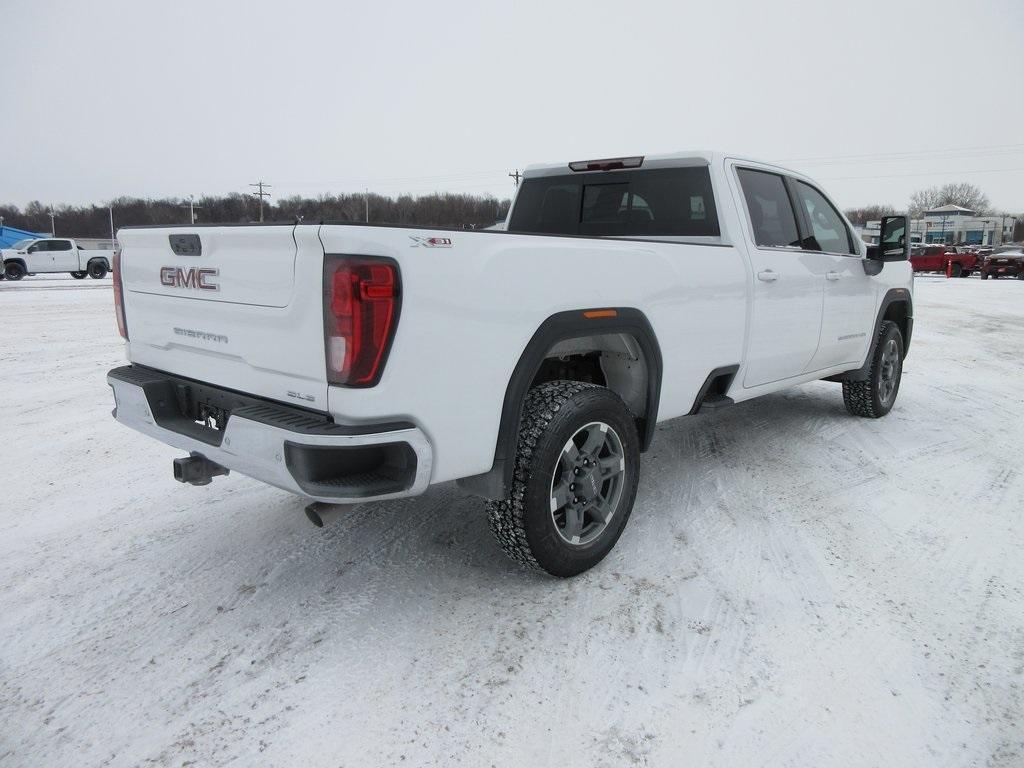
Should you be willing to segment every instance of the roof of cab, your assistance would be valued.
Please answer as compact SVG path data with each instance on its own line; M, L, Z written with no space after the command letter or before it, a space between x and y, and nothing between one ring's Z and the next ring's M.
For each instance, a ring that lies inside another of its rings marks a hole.
M710 150L691 150L667 153L643 155L642 168L710 166L728 158L774 168L796 176L804 175L773 163L734 153ZM528 165L523 173L524 178L569 174L569 162L541 163ZM605 158L594 158L592 161L620 159L615 156ZM627 157L637 157L640 155L631 155ZM594 171L578 171L584 173Z

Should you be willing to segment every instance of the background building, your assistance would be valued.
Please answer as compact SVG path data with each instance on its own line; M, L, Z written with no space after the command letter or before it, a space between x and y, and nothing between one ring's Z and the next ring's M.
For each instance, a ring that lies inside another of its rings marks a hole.
M930 243L981 245L1000 245L1011 240L1017 217L1006 215L979 216L972 210L954 205L946 205L924 212L924 241Z
M972 210L953 205L948 205L924 212L924 218L911 220L911 243L941 243L953 245L1000 245L1011 242L1018 217L1010 215L998 215L978 216ZM867 221L863 228L855 228L862 239L870 244L877 244L880 230L880 220Z

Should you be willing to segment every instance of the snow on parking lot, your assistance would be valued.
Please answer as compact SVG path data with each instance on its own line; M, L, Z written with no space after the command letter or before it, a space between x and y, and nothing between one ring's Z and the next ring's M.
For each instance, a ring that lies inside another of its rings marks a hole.
M0 377L5 403L0 432L0 766L246 765L871 766L1024 765L1024 464L1024 281L918 279L915 335L895 411L874 422L845 415L838 385L820 383L663 426L647 456L633 518L615 550L597 569L561 582L521 571L502 557L477 503L446 484L417 499L358 507L333 528L314 529L294 497L234 474L202 489L176 485L169 464L179 453L114 424L104 373L124 361L111 308L110 282L36 281L0 285Z

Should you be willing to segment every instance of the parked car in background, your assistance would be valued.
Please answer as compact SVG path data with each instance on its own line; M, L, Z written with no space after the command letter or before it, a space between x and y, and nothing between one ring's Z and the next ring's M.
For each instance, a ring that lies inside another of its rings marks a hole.
M946 272L951 264L952 277L967 277L978 269L979 260L976 254L968 252L965 248L962 253L955 247L938 244L925 244L911 247L911 262L914 272Z
M42 238L22 240L2 252L4 278L10 280L19 280L26 275L67 272L77 279L82 279L88 276L98 280L105 277L110 270L113 259L113 250L84 249L74 239L64 238Z
M988 256L984 260L981 270L981 279L1005 277L1015 277L1019 279L1024 279L1024 244L998 247Z

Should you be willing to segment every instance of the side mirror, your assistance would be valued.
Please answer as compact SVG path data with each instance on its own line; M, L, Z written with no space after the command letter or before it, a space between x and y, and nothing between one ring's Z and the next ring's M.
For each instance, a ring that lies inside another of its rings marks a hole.
M882 218L879 242L877 248L871 250L867 256L871 259L884 262L909 260L910 254L909 221L908 216L887 216Z

